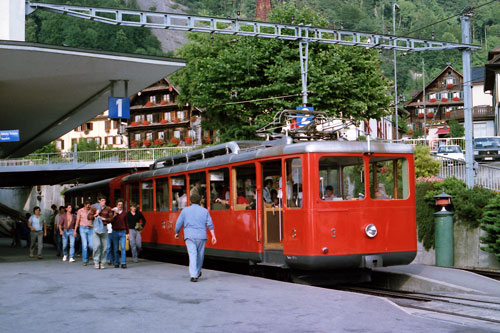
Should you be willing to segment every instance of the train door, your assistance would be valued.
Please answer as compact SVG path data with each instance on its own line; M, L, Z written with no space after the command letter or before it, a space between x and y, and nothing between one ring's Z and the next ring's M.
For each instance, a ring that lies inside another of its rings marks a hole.
M262 193L263 239L264 250L283 250L283 213L282 209L283 205L282 198L282 163L281 159L276 159L276 160L261 162L262 174Z

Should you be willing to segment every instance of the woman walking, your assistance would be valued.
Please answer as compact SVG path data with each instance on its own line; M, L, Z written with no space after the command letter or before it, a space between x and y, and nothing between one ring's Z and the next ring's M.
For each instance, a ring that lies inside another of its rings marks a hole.
M61 235L63 239L63 251L64 255L62 260L67 262L68 256L68 248L67 250L68 242L69 238L69 248L70 246L69 255L69 262L75 262L74 256L75 252L75 239L74 234L76 222L76 215L72 213L72 205L69 203L66 207L66 213L60 217L59 226L59 230Z
M47 235L46 230L46 225L43 219L40 214L41 210L40 207L37 206L33 208L34 215L30 216L28 222L28 226L30 230L31 241L30 248L30 258L34 257L33 251L34 253L35 244L38 243L38 259L42 259L43 237Z
M127 214L127 218L129 227L129 238L132 255L133 262L138 263L138 252L140 251L142 243L141 232L145 226L146 220L142 213L137 209L137 204L133 202L130 205L130 210Z

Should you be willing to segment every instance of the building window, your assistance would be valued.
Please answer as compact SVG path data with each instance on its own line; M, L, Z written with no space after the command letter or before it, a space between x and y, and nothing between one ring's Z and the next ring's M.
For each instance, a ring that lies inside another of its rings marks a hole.
M151 123L153 123L153 115L151 114L147 114L146 116L146 120Z
M115 144L119 145L123 144L123 141L121 136L115 136L114 138Z
M169 112L164 112L164 119L168 121L171 121L171 113Z
M140 141L141 139L141 135L140 133L136 133L135 135L134 133L134 140L136 141Z
M181 134L179 130L175 130L177 131L174 131L174 135L173 135L174 137L179 139L181 138Z
M117 129L118 127L118 121L116 120L112 120L112 127L113 129Z
M84 130L91 131L93 128L93 123L89 122L88 122L84 124Z
M79 125L76 129L75 127L75 132L82 132L83 130L83 128L81 124L80 127Z
M110 131L111 127L111 122L110 120L106 120L105 123L105 131Z
M177 119L179 119L181 121L185 120L184 119L184 111L178 111L177 114Z
M147 134L146 132L146 140L152 141L153 139L153 134L152 132L148 132Z
M158 132L158 139L162 139L163 141L165 134L164 132L163 132Z
M102 141L101 137L95 137L94 139L98 146L99 145L100 146L102 142Z
M56 143L56 149L61 150L65 149L64 148L64 141L62 140L56 140L55 145Z
M112 136L108 136L107 138L106 136L106 144L108 145L112 145L114 140L113 141L113 137Z

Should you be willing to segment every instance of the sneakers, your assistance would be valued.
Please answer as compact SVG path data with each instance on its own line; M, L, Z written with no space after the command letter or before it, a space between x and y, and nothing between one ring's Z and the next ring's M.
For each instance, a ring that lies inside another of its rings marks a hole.
M107 265L113 266L111 265L113 265L111 261L107 261Z
M68 256L64 255L62 261L67 261L67 257Z
M87 266L89 264L87 262L83 262L82 264L83 266Z
M190 280L192 282L197 282L198 280L198 278L191 277Z
M30 258L34 258L34 255L32 254L29 255Z
M119 268L121 266L117 265L114 265L114 268Z
M70 258L69 261L71 263L77 261L73 258Z
M94 266L95 269L100 269L100 267L99 263L95 263Z
M127 265L126 264L122 264L121 267L121 268L126 269L127 267Z
M102 263L100 263L99 266L100 269L105 269L105 265Z
M38 255L37 257L38 259L42 259L44 258L40 255Z

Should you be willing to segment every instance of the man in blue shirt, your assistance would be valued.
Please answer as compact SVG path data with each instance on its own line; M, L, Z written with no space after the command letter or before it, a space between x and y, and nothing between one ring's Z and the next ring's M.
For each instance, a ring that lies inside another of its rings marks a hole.
M201 269L203 264L205 244L207 240L207 234L206 229L209 229L212 237L211 241L214 246L217 241L215 235L213 222L207 209L204 208L199 205L201 199L200 195L196 193L192 193L190 197L191 206L183 209L177 220L175 230L175 238L179 240L179 233L182 227L184 227L184 237L189 257L189 271L191 279L189 280L192 282L197 282L199 277L201 277Z

